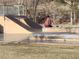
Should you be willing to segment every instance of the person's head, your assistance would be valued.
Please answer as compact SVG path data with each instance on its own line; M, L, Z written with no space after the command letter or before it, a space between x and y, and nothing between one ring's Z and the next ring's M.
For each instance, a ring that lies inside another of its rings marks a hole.
M47 17L50 17L48 14Z
M50 17L48 14L45 18L46 19Z

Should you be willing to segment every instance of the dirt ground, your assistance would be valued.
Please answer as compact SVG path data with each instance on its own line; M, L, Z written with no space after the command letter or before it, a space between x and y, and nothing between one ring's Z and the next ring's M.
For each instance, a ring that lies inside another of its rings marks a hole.
M66 46L62 45L48 45L36 44L38 45L34 44L26 45L14 44L16 45L12 44L7 44L5 45L0 45L0 59L79 59L79 46L68 46L64 45Z

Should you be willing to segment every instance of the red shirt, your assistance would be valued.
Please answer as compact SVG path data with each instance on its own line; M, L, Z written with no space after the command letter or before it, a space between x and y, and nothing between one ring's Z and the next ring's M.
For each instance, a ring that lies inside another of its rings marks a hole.
M51 20L49 17L47 17L44 23L44 26L47 27L51 26L52 21Z

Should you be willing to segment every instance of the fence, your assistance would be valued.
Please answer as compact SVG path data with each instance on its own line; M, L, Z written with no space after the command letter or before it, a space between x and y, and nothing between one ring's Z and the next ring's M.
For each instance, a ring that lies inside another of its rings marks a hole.
M0 5L0 15L24 15L24 6L20 5L7 5L3 6L5 5Z

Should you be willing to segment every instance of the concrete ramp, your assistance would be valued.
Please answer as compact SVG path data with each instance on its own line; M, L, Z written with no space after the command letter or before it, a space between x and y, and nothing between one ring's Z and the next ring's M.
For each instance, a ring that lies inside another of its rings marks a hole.
M26 33L31 33L31 28L30 28L26 25L22 23L16 19L13 19L13 20L5 16L0 16L0 32L4 31L2 32L7 33L23 33L21 34Z
M34 28L30 25L28 25L31 24L29 20L29 23L30 24L27 23L25 22L24 17L18 17L21 19L17 19L19 18L15 16L0 16L0 21L1 29L2 29L3 26L4 30L4 41L9 42L14 41L18 41L23 40L28 38L28 36L34 32L38 32L40 30L41 32L41 29L36 29L34 26ZM37 26L36 24L35 26ZM32 25L33 25L34 24L32 24ZM1 31L2 31L3 30L1 30Z
M37 23L33 22L33 19L31 17L30 19L26 17L25 16L24 20L31 28L38 29L42 29L42 26Z
M8 18L23 28L31 32L38 32L42 31L42 27L38 24L32 21L32 19L30 19L25 16L7 16L7 18Z
M4 29L4 33L14 33L12 34L16 33L14 34L19 33L23 34L27 33L31 33L30 29L32 28L30 28L26 25L22 23L16 19L11 19L7 17L5 17L5 22Z
M23 21L24 20L26 24L28 24L31 28L38 29L42 29L42 26L37 23L34 22L32 18L28 18L27 16L14 16L15 19L15 17L20 19L21 17ZM10 17L10 16L9 15L9 17ZM12 15L12 17L13 17L13 16Z

